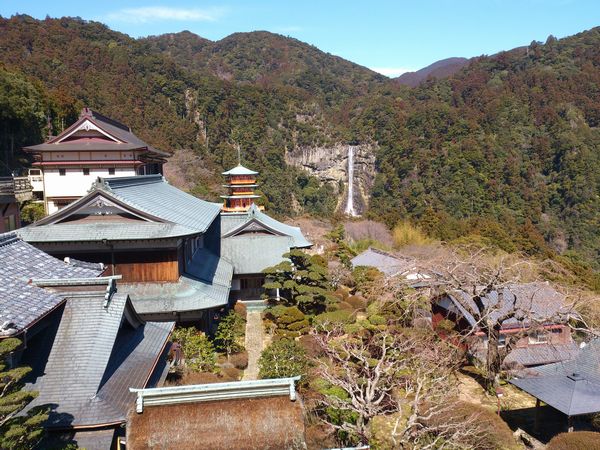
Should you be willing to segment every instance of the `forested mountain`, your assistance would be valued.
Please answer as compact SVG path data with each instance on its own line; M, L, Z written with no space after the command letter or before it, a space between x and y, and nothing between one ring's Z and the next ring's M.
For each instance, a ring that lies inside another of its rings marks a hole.
M329 105L335 105L352 96L363 95L369 92L372 88L385 82L387 78L368 69L338 57L323 52L312 46L295 39L263 31L233 34L217 42L211 42L185 30L184 32L150 37L140 41L149 45L151 51L158 51L171 57L182 66L193 70L211 74L228 81L255 83L265 87L282 86L298 87L311 94L319 96Z
M469 60L467 58L457 57L453 57L437 61L415 72L407 72L395 78L396 81L402 84L412 87L416 87L423 81L430 77L441 78L448 77L454 74L467 64Z
M367 214L393 224L403 218L419 223L429 234L447 240L475 234L502 248L549 256L561 254L573 261L581 256L600 264L600 131L600 31L599 27L562 40L553 39L488 57L477 58L448 78L426 80L413 89L298 41L266 32L238 33L214 43L187 32L135 40L101 24L72 18L37 20L23 15L0 20L0 121L3 162L11 168L19 164L17 148L42 139L48 132L48 117L54 133L73 121L83 104L130 125L141 138L164 150L190 149L203 171L193 192L211 198L219 193L219 170L236 162L236 145L241 145L246 163L261 170L261 185L271 210L285 216L303 212L330 216L338 203L329 186L286 163L286 155L297 148L329 148L337 144L369 142L375 154L375 178Z

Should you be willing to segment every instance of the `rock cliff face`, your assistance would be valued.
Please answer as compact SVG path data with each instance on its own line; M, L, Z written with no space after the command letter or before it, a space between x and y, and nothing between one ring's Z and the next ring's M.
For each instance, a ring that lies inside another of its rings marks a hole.
M291 165L305 169L312 175L316 177L323 183L330 184L338 196L337 211L343 212L348 200L348 163L349 145L340 143L330 147L300 147L286 153L286 162ZM354 209L358 215L364 213L368 207L368 202L375 175L375 153L377 149L376 145L369 143L353 145L354 165Z

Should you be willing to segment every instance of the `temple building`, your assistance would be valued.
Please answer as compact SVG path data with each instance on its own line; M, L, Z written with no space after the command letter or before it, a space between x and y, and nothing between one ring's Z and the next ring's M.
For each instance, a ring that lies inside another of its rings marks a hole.
M41 144L27 147L23 149L34 156L34 169L40 169L40 173L35 175L42 180L43 197L46 213L50 214L64 207L75 200L87 194L93 183L98 177L106 178L139 175L160 174L168 154L152 147L134 135L129 127L102 115L88 108L84 108L78 120L58 135Z
M232 264L234 273L232 281L230 299L232 303L238 300L244 301L260 299L263 292L264 277L263 270L281 262L284 254L294 248L308 248L313 245L304 237L300 228L287 225L272 218L265 213L262 206L258 206L254 201L261 197L255 193L257 173L239 164L237 167L223 173L226 179L225 186L228 190L228 195L223 196L224 200L221 215L221 256Z
M25 407L25 411L39 406L48 409L49 417L44 426L48 432L43 441L35 448L63 448L68 441L88 450L117 448L117 440L124 437L127 414L135 405L135 396L128 388L151 388L165 380L172 322L148 322L139 316L132 303L118 276L102 276L103 265L86 263L72 259L67 262L53 257L21 240L14 232L0 234L0 340L14 337L21 340L22 345L11 354L9 361L10 367L27 366L33 370L26 376L26 389L37 391L37 397Z
M73 258L88 262L103 263L106 275L121 275L121 285L129 294L137 313L146 320L184 322L188 321L203 322L208 326L210 311L227 305L233 269L231 264L219 257L220 245L220 205L201 200L168 184L161 175L140 176L98 179L90 193L57 212L18 232L24 240L58 258Z
M220 196L224 199L223 210L224 213L235 213L246 212L254 202L254 200L261 197L255 194L255 190L258 185L255 180L258 172L248 169L240 164L232 169L222 173L227 183L222 187L226 187L228 192L227 195ZM261 205L258 209L264 209Z

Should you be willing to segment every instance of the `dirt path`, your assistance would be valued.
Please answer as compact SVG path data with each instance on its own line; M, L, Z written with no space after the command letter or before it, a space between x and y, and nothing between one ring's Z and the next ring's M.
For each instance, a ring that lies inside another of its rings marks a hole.
M258 371L259 373L258 362L264 345L265 337L261 315L261 311L248 311L247 316L245 343L246 350L248 351L248 367L244 370L243 380L254 380L258 379Z

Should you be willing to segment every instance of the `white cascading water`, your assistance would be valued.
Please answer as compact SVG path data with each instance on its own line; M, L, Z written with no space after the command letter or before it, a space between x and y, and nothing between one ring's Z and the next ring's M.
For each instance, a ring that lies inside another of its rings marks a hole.
M357 216L354 206L354 147L349 145L348 150L348 194L347 201L345 209L345 214L353 217Z

